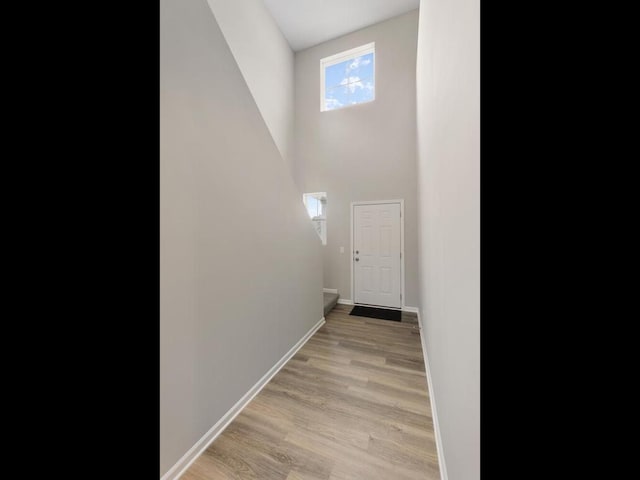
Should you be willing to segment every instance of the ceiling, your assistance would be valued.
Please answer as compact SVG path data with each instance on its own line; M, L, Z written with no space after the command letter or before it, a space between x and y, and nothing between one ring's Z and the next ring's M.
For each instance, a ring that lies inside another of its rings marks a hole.
M294 51L298 51L410 11L419 7L419 0L263 0L267 7Z

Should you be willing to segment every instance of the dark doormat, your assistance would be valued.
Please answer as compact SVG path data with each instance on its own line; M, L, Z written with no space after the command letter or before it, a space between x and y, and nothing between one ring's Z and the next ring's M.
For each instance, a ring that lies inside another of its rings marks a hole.
M366 317L401 322L401 310L395 310L379 308L359 306L356 306L351 310L350 315Z

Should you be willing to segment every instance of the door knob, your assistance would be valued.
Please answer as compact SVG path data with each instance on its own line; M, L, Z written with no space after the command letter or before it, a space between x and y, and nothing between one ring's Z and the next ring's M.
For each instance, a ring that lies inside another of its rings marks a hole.
M356 263L358 260L359 262L359 258L355 258Z

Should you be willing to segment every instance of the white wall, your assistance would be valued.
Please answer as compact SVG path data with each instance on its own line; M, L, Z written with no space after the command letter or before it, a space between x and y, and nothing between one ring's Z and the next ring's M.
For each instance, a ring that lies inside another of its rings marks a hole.
M310 222L292 178L277 149L232 54L205 0L161 0L160 49L160 194L160 472L161 476L184 454L323 316L321 243Z
M420 6L417 75L419 186L421 308L432 380L432 392L436 405L448 478L452 480L475 480L480 478L480 419L479 415L480 361L479 351L480 265L479 213L480 201L479 171L480 161L480 71L479 0L422 0Z
M403 198L405 202L405 283L406 292L405 305L418 306L418 265L416 151L416 112L415 79L418 11L414 10L408 13L296 53L296 122L295 137L296 143L294 168L297 182L305 192L327 191L327 244L324 248L324 288L338 288L342 299L352 299L350 273L352 257L350 253L350 203L354 201L396 199ZM320 60L325 57L375 41L376 99L372 102L332 111L320 112ZM345 246L345 253L338 252L341 246Z
M262 0L207 0L210 6L269 130L283 158L291 167L292 157L294 118L294 53Z

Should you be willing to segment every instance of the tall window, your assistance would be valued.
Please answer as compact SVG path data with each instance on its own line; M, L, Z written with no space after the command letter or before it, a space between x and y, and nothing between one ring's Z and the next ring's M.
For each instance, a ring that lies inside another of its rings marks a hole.
M321 79L321 112L334 110L353 105L373 101L375 98L375 43L370 43L320 60Z
M323 245L326 245L327 240L326 221L326 206L327 200L326 192L318 192L314 193L307 193L303 194L303 200L309 216L312 221L321 240Z

